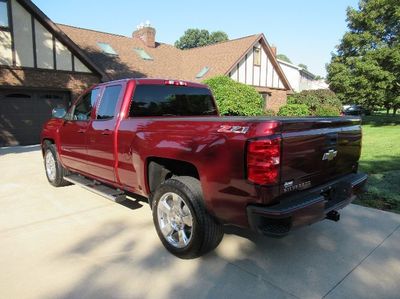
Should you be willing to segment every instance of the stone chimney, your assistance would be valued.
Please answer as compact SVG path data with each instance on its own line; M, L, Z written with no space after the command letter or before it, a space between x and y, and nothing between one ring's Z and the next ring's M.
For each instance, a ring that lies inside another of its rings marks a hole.
M137 30L136 30L132 33L132 37L141 39L147 47L155 48L155 36L156 32L155 28L151 27L150 22L148 21L147 20L145 24L141 23L141 24L137 26Z
M272 53L274 56L275 58L277 54L277 47L273 45L271 45L271 49Z

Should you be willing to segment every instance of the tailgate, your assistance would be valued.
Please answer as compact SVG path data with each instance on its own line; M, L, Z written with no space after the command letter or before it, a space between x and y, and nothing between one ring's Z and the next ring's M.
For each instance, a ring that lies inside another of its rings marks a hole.
M361 122L359 118L309 118L299 121L299 119L286 119L282 121L282 138L281 171L280 189L281 193L288 193L297 190L301 190L322 184L336 178L356 171L361 150Z

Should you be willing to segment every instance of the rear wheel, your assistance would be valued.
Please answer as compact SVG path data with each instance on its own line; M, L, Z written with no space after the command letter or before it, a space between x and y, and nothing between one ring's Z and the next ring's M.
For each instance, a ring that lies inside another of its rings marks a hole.
M223 227L216 219L207 212L205 208L200 184L199 180L192 177L175 177L164 182L155 192L153 198L153 219L158 235L166 249L178 257L187 259L198 257L214 249L221 242L223 235Z
M45 168L46 176L50 184L51 184L56 187L64 186L69 185L69 181L68 183L65 179L64 181L64 175L68 173L67 172L63 167L57 157L58 157L57 154L56 149L54 144L49 144L45 147L44 160L44 164Z

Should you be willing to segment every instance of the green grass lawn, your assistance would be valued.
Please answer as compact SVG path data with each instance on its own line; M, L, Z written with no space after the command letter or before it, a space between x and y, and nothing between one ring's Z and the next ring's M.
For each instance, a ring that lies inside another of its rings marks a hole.
M363 118L363 136L362 153L360 161L360 171L368 173L369 177L368 182L368 191L359 198L355 203L376 208L400 213L400 116L379 115L367 116Z

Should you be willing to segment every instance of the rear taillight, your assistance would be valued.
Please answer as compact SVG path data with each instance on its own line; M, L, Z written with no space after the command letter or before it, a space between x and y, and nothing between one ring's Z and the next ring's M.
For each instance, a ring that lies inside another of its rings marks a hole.
M281 140L279 137L272 139L265 139L253 140L249 141L247 148L247 177L249 181L262 185L278 183L279 179L280 153L280 148Z

